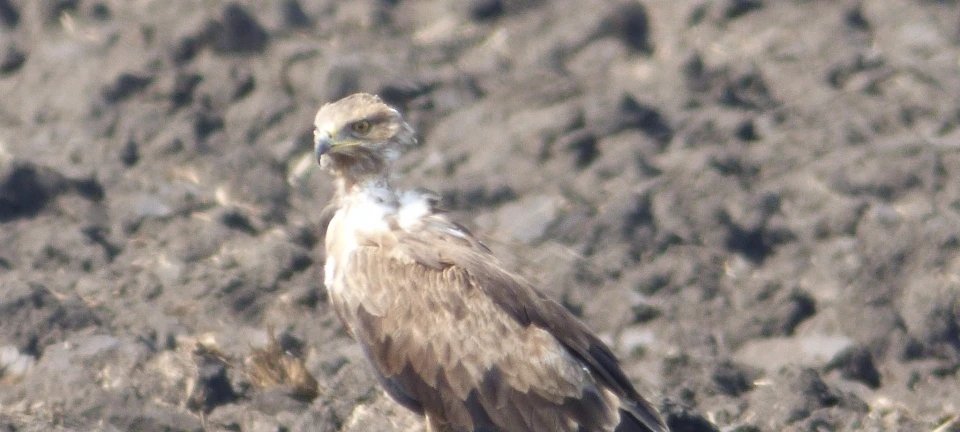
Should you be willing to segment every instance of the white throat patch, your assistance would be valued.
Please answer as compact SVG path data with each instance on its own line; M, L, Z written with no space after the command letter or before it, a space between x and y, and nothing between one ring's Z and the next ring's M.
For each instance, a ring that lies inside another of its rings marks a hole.
M422 225L422 219L432 213L432 207L429 202L429 197L425 194L414 191L408 191L401 194L399 198L398 224L403 229L407 231L411 231Z
M341 207L331 220L327 231L326 248L329 254L326 258L324 273L325 283L328 289L334 289L337 285L334 281L339 272L338 265L346 264L350 256L359 246L358 239L366 237L375 237L389 230L388 218L397 213L396 197L387 185L371 185L354 191L342 198Z

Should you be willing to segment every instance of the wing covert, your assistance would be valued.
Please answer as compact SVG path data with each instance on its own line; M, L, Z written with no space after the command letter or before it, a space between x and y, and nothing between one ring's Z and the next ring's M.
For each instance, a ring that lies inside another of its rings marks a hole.
M611 408L613 394L596 386L589 373L545 328L523 324L501 308L479 284L479 280L460 266L451 265L438 269L399 257L396 252L376 247L362 247L348 264L347 274L363 275L364 280L347 278L348 285L365 286L367 301L358 304L353 332L364 346L384 384L401 403L428 412L440 412L455 430L500 430L508 426L509 430L554 431L578 430L580 424L600 426L616 424L616 410Z

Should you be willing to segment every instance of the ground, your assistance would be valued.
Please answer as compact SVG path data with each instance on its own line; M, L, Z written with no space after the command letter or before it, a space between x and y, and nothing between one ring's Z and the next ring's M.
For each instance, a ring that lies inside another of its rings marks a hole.
M674 431L960 431L960 14L956 0L773 1L427 0L306 1L0 0L0 431L321 431L422 431L420 421L387 399L326 301L322 280L325 209L332 187L311 156L311 120L319 105L358 90L377 93L400 108L419 131L420 145L401 160L401 186L435 189L457 220L474 229L506 262L566 305L610 343L632 378L664 413Z

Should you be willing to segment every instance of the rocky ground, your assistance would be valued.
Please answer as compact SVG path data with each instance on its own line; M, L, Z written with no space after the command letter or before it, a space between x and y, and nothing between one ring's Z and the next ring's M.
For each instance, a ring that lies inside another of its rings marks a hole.
M321 103L361 90L376 93L400 107L420 132L422 145L403 159L404 185L438 190L457 219L472 227L509 263L579 315L614 347L632 378L663 411L674 431L960 431L960 15L957 0L754 0L609 2L601 0L313 1L0 0L0 431L422 431L419 421L387 400L327 304L322 284L324 207L331 194L329 180L315 165L310 148L312 116Z

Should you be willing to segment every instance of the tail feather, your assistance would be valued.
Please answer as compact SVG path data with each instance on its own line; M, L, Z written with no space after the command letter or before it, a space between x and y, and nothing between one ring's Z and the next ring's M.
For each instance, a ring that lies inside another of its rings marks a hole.
M614 432L669 432L669 429L657 411L648 402L644 401L636 402L632 401L620 408L620 422Z

